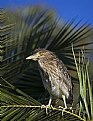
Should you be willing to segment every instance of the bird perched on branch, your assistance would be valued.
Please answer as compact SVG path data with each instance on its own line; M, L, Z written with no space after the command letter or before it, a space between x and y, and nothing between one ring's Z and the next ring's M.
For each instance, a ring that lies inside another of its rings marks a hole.
M62 99L62 97L64 102L65 108L67 108L66 101L67 98L71 104L73 100L72 91L72 86L71 79L68 73L67 69L61 60L59 59L58 58L54 53L48 50L42 49L37 49L32 53L34 54L30 56L25 59L30 59L38 62L40 74L41 74L43 84L45 88L46 89L47 89L50 95L50 97L48 105L49 107L51 104L51 102L54 96L55 97L58 99Z

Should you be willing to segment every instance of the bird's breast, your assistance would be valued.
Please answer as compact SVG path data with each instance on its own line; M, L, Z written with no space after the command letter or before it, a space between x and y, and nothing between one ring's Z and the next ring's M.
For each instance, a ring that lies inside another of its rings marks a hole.
M62 98L63 93L62 92L59 87L60 86L52 86L51 93L52 91L52 95L58 98Z
M52 74L50 77L49 75L49 78L45 80L45 84L47 88L47 89L50 94L51 95L57 98L62 98L63 92L62 94L62 90L60 90L60 83L58 79L55 79L55 76L54 78Z

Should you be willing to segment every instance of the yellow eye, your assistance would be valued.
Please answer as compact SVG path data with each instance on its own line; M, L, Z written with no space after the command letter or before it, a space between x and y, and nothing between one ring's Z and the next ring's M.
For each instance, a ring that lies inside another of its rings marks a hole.
M39 55L42 56L44 54L40 51L39 50Z

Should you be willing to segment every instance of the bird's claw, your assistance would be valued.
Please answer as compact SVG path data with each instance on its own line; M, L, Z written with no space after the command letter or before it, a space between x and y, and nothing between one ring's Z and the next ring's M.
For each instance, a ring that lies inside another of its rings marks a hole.
M65 107L59 106L60 109L62 109L62 115L63 117L63 113L67 108L68 107L63 108Z
M46 106L45 105L41 105L41 109L45 108Z
M45 108L46 112L47 116L48 114L48 108L53 108L53 106L51 105L41 105L41 109L44 108Z
M59 106L59 109L63 109L65 107Z
M74 109L73 111L73 107L69 107L69 108L73 114Z
M47 110L49 106L47 105L41 105L41 109L45 108L46 112L47 116L48 114L48 110Z
M63 117L63 113L66 109L70 109L68 110L72 111L73 114L73 108L71 107L67 108L66 106L65 108L61 106L59 106L59 109L62 109L62 115Z
M45 108L46 112L47 116L48 114L48 109L47 111L48 105L41 105L41 109Z

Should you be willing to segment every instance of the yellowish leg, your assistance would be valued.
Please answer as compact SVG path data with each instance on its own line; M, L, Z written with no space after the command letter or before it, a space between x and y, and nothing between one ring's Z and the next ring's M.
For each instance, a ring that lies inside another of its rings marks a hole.
M65 106L65 110L67 108L66 101L65 95L62 95L63 101Z
M62 95L63 100L65 108L63 108L62 115L63 115L64 110L67 109L66 100L65 95Z
M46 104L46 113L48 116L48 109L47 111L48 107L52 106L51 105L52 100L52 96L50 96L49 102L47 106Z
M41 109L44 108L46 109L46 113L48 116L48 107L52 106L51 105L52 100L52 96L51 95L49 101L48 105L44 106L46 105L42 105L41 108Z
M51 95L49 101L48 106L51 106L52 99Z

